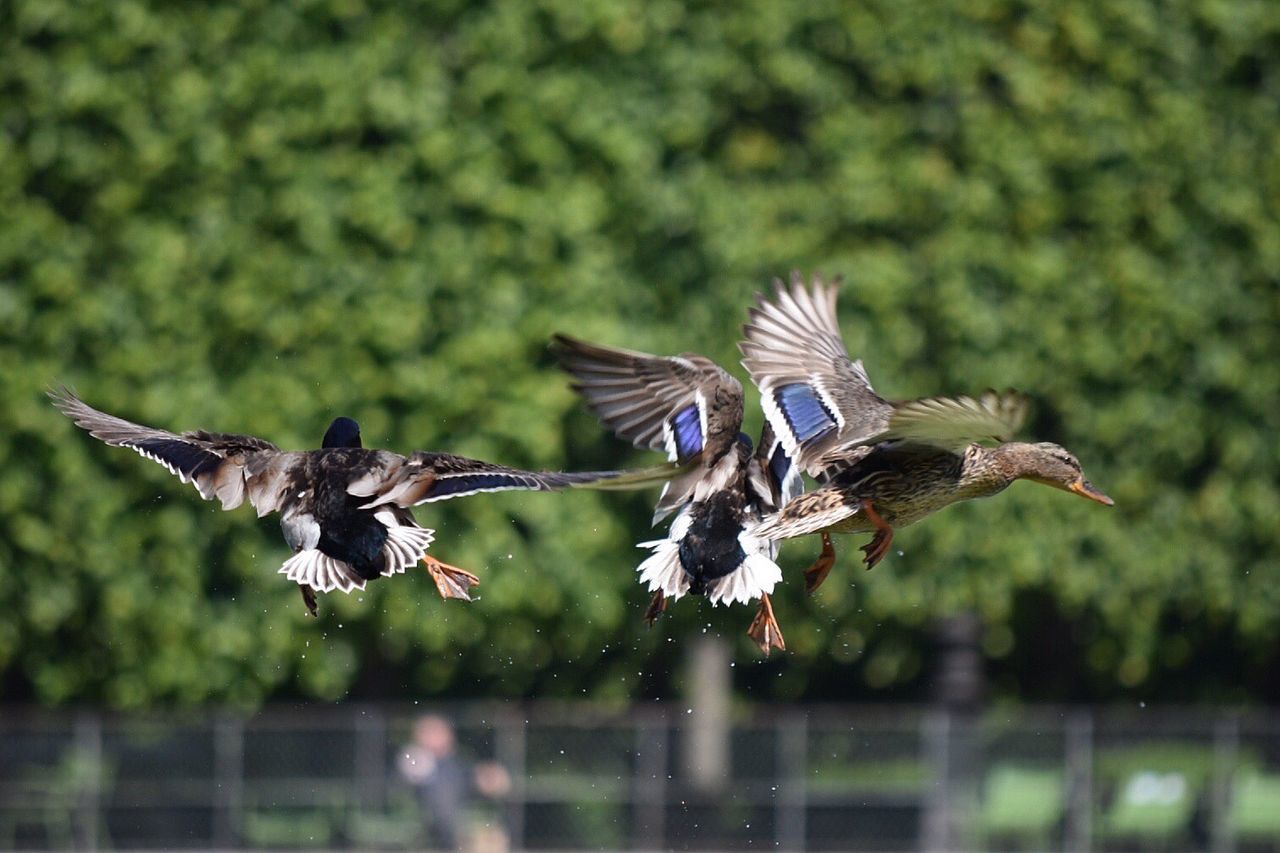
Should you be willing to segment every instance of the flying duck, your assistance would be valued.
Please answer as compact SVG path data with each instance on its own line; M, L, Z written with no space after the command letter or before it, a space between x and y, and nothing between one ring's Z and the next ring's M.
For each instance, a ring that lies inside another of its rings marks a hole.
M443 597L470 600L469 590L480 582L474 574L447 564L426 553L435 531L419 526L408 507L471 494L516 489L546 491L600 478L596 475L524 471L445 453L417 451L407 457L390 451L363 448L358 422L348 417L337 417L325 433L320 450L284 451L268 441L251 436L197 430L177 434L140 425L94 409L67 390L49 391L53 404L79 426L108 445L127 447L164 466L184 482L191 482L206 500L219 499L224 510L235 509L247 498L260 517L279 511L283 536L294 553L278 571L299 585L307 609L316 616L316 592L362 590L370 579L402 573L421 559Z
M909 525L957 501L997 494L1019 478L1035 481L1111 506L1113 501L1084 478L1079 460L1057 444L1010 441L1026 419L1027 399L1017 392L988 391L976 397L934 397L898 402L877 395L860 360L851 360L840 334L836 311L837 288L816 276L808 289L799 273L793 273L790 288L776 280L773 300L760 296L744 329L747 340L741 344L744 365L760 391L766 417L793 463L824 485L791 502L749 532L755 537L784 539L814 533L823 535L823 553L806 574L807 589L814 591L830 572L835 556L829 533L874 533L872 540L862 548L869 569L887 555L895 528ZM985 440L1000 442L992 448L979 443Z
M774 648L785 650L785 643L773 611L770 595L782 575L776 560L777 543L745 534L744 529L780 507L801 481L767 424L757 449L741 429L744 410L742 384L709 359L691 353L669 358L594 344L557 334L551 347L561 366L576 379L573 386L605 426L637 447L661 450L684 472L667 482L657 504L653 524L676 512L665 538L638 543L652 553L637 566L640 579L654 595L644 617L651 624L670 602L686 595L704 595L713 605L761 601L748 633L766 655Z

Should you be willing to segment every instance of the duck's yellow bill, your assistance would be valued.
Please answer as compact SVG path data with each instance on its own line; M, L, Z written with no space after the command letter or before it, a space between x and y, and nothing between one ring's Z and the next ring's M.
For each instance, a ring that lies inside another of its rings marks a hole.
M1087 498L1107 506L1114 506L1114 500L1094 487L1091 483L1083 478L1080 478L1068 488L1073 492Z

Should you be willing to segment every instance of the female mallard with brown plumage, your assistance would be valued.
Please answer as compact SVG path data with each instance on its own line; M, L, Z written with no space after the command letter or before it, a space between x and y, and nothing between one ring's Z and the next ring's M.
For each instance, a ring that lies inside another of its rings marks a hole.
M786 649L769 597L780 578L776 543L744 534L744 530L781 506L800 480L766 423L758 449L741 430L744 411L742 384L708 358L693 354L666 357L591 344L559 334L553 338L553 351L601 422L620 437L640 447L664 451L683 471L665 486L655 512L654 523L677 511L666 538L639 543L653 552L636 569L653 596L645 618L651 623L671 602L685 595L705 595L713 605L760 600L759 610L748 632L766 655L771 648Z
M284 538L295 553L279 570L298 584L309 612L317 614L315 592L362 590L368 580L400 573L422 560L443 597L470 600L469 589L480 582L474 574L442 562L427 553L435 531L419 526L408 507L472 494L516 489L546 491L612 476L615 472L582 473L530 472L445 453L417 451L407 457L390 451L363 448L358 423L348 417L335 418L324 437L321 450L284 451L269 442L252 436L198 431L177 434L136 424L91 408L69 391L49 392L55 406L86 431L109 445L127 447L162 465L184 482L191 482L206 500L219 499L224 510L235 509L247 498L260 517L279 511Z
M794 273L789 290L779 280L772 301L761 296L745 327L744 364L761 393L765 414L794 463L824 485L795 499L749 532L755 537L781 539L816 533L823 536L823 553L805 575L810 592L822 583L835 561L830 533L874 533L873 540L862 548L869 569L887 554L896 527L906 526L958 501L997 494L1019 478L1043 483L1110 506L1114 502L1084 478L1078 459L1057 444L1009 442L1026 418L1026 397L1015 392L987 392L977 397L933 397L901 402L889 401L875 393L861 362L851 360L841 337L836 314L836 288L815 277L810 288ZM986 440L1002 442L991 448L977 442Z

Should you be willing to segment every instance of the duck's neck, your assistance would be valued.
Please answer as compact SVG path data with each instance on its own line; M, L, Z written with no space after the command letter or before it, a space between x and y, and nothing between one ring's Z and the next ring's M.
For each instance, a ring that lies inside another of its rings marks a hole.
M965 451L962 478L962 491L969 497L977 497L995 494L1006 488L1016 479L1024 475L1025 471L1015 442L991 448L973 444Z

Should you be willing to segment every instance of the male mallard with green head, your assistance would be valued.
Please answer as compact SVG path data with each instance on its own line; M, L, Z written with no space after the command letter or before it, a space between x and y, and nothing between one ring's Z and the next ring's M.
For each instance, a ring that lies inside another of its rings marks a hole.
M766 416L793 462L823 485L797 498L749 532L754 537L784 539L814 533L823 536L823 553L805 575L810 592L822 583L835 561L830 532L875 534L863 549L868 569L887 554L895 528L908 525L958 501L994 495L1020 478L1046 484L1109 506L1114 502L1084 478L1078 459L1057 444L1010 442L1026 418L1027 400L1021 393L988 391L977 397L933 397L894 403L876 394L860 361L851 361L840 334L836 311L837 290L816 276L808 289L798 273L793 273L790 288L777 281L773 300L761 296L745 327L744 364L760 391ZM986 440L1002 442L991 448L977 442Z

